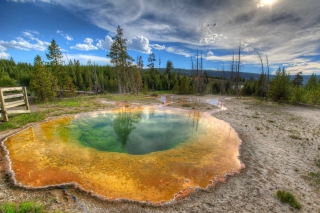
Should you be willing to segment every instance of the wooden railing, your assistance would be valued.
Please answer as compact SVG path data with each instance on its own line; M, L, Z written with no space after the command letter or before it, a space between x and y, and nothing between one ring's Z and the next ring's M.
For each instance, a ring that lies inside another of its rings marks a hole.
M3 118L4 121L8 121L8 115L11 114L31 113L31 112L28 101L27 92L26 87L10 87L6 88L0 88L0 104L1 102L0 109L1 109L0 113L0 117L4 117ZM27 110L16 110L10 108L13 108L18 107L19 106L25 106ZM12 110L7 110L10 109Z

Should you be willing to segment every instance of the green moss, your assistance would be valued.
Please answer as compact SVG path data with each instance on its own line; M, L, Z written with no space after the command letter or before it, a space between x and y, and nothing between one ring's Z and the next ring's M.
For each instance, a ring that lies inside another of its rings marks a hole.
M5 203L1 205L0 206L0 213L38 213L45 212L44 209L44 207L33 202L24 202L20 204L20 205L12 203Z
M297 209L301 209L301 204L297 202L294 196L294 195L289 192L278 190L276 196L281 202L285 203L289 203L292 207Z
M45 119L45 115L42 113L32 113L28 114L23 114L12 116L9 117L9 121L8 122L4 122L0 124L0 131L5 131L3 130L10 129L19 128L27 124L32 122L36 122L41 121Z

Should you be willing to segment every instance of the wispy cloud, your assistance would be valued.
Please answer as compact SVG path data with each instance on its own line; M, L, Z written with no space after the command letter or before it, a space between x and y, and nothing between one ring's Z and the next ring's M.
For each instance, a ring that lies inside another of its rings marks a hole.
M66 33L62 32L64 31L58 30L55 32L60 35L64 38L69 41L72 41L73 39L71 36Z
M39 2L48 3L52 3L52 1L50 0L8 0L6 1L18 2L22 3L31 2Z
M150 47L158 50L164 50L165 49L165 45L153 44L151 44Z
M98 50L98 47L97 47L92 44L93 42L93 40L91 38L87 38L84 40L84 44L77 44L74 46L69 47L72 49L82 50L83 51Z
M82 64L86 65L89 60L93 63L95 63L99 65L105 65L110 64L110 59L106 57L96 56L96 55L78 54L67 54L69 55L64 55L64 58L63 58L67 63L69 59L70 60L79 60L81 64Z
M186 57L191 57L193 54L186 50L179 47L172 46L170 47L166 47L165 51L166 50L168 52L176 54L185 56Z

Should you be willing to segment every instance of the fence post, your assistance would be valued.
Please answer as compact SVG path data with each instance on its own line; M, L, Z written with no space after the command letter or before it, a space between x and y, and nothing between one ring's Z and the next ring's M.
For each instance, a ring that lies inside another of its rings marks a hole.
M1 108L2 118L3 116L4 121L8 121L8 116L6 112L6 109L5 105L3 92L1 88L0 89L0 94Z
M26 87L23 87L23 90L24 98L26 106L26 110L30 110L28 100Z

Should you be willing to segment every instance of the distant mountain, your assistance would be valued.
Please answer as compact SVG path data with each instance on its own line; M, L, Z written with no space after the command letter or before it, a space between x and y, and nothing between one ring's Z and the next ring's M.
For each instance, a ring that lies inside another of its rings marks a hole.
M230 79L231 73L230 71L224 71L224 73L220 71L212 70L203 70L206 71L209 76L212 77L220 77L224 76ZM241 78L245 78L245 80L248 80L252 78L256 80L258 80L260 76L260 73L256 73L240 72L240 76ZM185 74L189 76L191 76L192 72L192 70L186 69L178 69L176 68L172 70L172 72L179 73L179 71L182 75ZM303 77L303 84L305 85L309 80L311 76L312 75L302 75ZM159 72L165 72L166 69L164 68L157 68ZM270 80L272 80L274 76L275 75L270 75ZM291 80L294 79L295 75L291 75ZM317 77L320 81L320 76L318 76Z
M224 73L220 71L210 70L203 70L211 77L221 77L226 76L224 77L230 78L231 74L231 72L229 71L224 71ZM251 78L255 79L256 81L259 77L261 75L256 73L240 72L240 77L244 78L247 80ZM192 70L184 69L173 69L172 72L179 73L183 75L184 74L191 76L192 72ZM165 72L165 68L158 68L158 71L161 72Z

